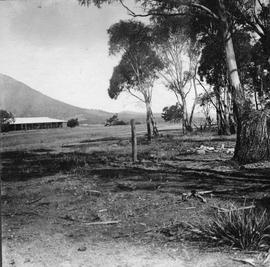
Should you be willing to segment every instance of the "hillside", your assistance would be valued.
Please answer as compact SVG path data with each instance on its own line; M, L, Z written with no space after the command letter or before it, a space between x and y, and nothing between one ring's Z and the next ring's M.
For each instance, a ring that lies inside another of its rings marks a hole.
M92 109L85 109L70 105L54 99L47 96L31 88L25 84L5 75L0 74L0 109L3 109L13 113L16 117L26 117L45 116L60 119L67 119L77 117L83 123L96 124L106 122L104 121L114 114L105 111ZM119 112L119 118L125 121L129 121L132 117L141 122L145 121L145 116L143 113L127 112Z

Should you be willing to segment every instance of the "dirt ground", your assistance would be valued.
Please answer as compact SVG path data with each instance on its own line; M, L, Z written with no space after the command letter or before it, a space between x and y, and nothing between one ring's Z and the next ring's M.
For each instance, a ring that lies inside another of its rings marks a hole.
M269 162L240 166L231 161L231 150L234 146L234 138L221 138L217 136L181 136L177 131L162 132L162 136L148 144L142 136L138 141L138 163L132 164L130 157L130 144L128 138L120 137L101 139L78 140L62 145L61 151L44 145L27 149L16 140L20 149L5 148L1 155L2 167L1 176L3 181L2 186L3 246L4 266L147 266L247 266L233 259L258 257L259 252L241 252L232 248L221 247L208 244L202 241L186 238L182 225L186 223L201 223L209 219L215 207L228 205L231 201L237 205L254 202L259 208L269 209L270 167ZM211 194L205 195L206 203L194 198L184 201L181 195L192 190L203 191L212 190Z

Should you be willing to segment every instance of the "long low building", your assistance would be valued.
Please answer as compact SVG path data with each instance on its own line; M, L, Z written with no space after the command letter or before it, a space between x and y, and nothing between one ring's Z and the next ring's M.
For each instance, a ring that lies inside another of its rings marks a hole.
M66 126L66 121L62 120L55 119L47 117L16 117L18 118L14 118L14 122L11 122L9 126L9 130L13 131L18 130L27 130L40 129L59 128Z

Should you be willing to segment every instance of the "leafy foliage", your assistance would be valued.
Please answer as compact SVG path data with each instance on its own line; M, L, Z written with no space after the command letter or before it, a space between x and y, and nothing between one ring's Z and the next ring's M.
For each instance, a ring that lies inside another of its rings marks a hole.
M0 110L0 118L1 132L5 132L9 130L9 124L12 122L14 122L14 117L12 113L5 110Z
M123 125L127 125L127 123L121 120L119 120L118 115L119 114L114 114L113 116L106 120L105 126L110 126Z
M210 115L210 111L211 109L214 105L213 99L215 96L214 92L213 91L211 92L206 92L198 96L197 100L199 104L202 109L204 116L205 116L206 124L207 125L211 126L213 120Z
M150 34L150 29L141 22L137 22L130 20L128 21L121 21L111 26L108 31L109 35L110 54L116 55L114 54L122 53L122 57L119 64L114 69L110 82L110 86L108 92L110 97L116 99L119 95L119 94L125 90L134 95L135 91L142 94L142 98L140 98L143 102L151 100L151 92L148 91L153 85L154 80L158 77L157 72L164 67L156 53L151 47L152 41Z
M114 24L108 29L109 39L109 52L113 55L117 54L121 52L127 52L135 54L136 53L142 52L143 48L148 50L150 45L152 41L151 34L151 28L143 23L139 21L130 20L126 21L120 20L119 22Z
M67 122L67 126L73 128L80 125L79 124L78 118L71 118L73 119L69 119Z
M164 107L161 116L166 122L180 122L183 118L183 110L182 106L180 106L177 102L176 104L169 107Z

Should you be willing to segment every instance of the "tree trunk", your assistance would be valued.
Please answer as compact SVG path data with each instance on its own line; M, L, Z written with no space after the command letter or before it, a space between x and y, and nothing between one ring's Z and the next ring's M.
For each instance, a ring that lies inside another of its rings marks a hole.
M148 141L151 141L152 136L151 125L151 107L149 102L144 103L146 104L146 119L147 133L147 137Z
M196 76L194 76L194 78L192 80L195 94L195 98L192 106L191 112L189 118L189 128L192 132L193 130L192 125L194 113L197 101L198 95L196 83Z
M255 111L244 116L242 123L242 130L240 134L240 148L235 153L234 158L239 162L243 164L255 162L263 160L268 160L270 157L270 110L268 109L262 111Z
M219 13L222 23L222 28L224 40L224 45L230 81L232 88L233 106L235 119L237 126L237 137L234 156L234 159L240 163L255 162L268 159L270 158L269 126L269 110L258 112L253 111L245 106L245 98L242 86L241 85L236 62L232 38L227 18L224 0L219 0Z
M215 87L214 92L215 90L216 104L217 121L218 127L218 134L221 135L230 135L230 131L229 122L227 119L225 112L225 108L222 102L220 88Z
M153 134L154 136L158 136L159 135L158 128L157 128L155 119L152 111L151 107L150 105L151 115L151 121Z
M188 114L187 105L185 97L182 96L181 98L182 98L183 115L183 134L185 134L187 132L191 132L193 131L192 126L190 123L189 115Z

